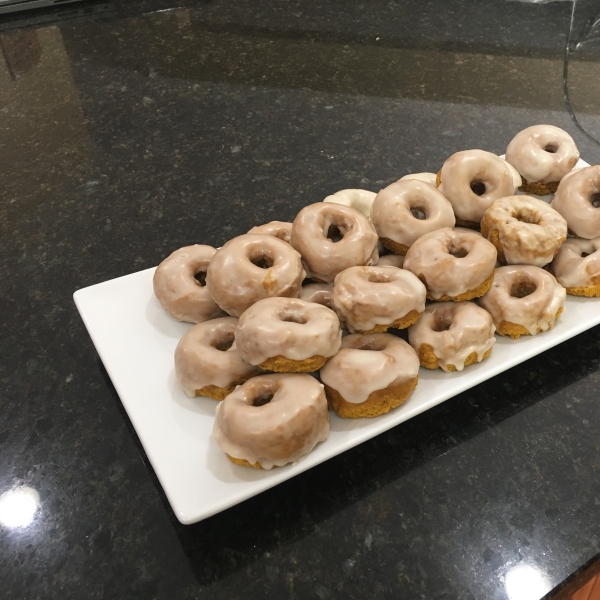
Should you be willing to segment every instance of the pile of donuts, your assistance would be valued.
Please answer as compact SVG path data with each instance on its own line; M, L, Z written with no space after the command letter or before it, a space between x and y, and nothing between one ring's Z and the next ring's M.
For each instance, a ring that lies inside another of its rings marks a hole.
M580 153L569 133L550 125L536 125L519 132L509 144L504 159L483 150L458 151L445 161L438 173L408 174L377 193L364 190L343 190L301 210L292 223L272 222L252 229L216 249L202 244L177 249L156 268L153 282L156 298L174 319L195 323L178 343L174 358L177 381L187 395L219 399L213 431L218 446L235 464L266 469L295 462L313 450L329 433L329 409L342 418L376 417L404 403L417 385L419 367L458 371L491 355L496 334L517 338L550 330L563 310L566 294L600 297L600 165L576 169Z

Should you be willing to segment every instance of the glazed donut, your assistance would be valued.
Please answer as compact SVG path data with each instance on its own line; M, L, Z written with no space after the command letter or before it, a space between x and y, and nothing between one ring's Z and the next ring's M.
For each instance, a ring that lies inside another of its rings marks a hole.
M224 317L205 322L192 327L181 339L176 348L174 357L176 377L178 383L189 397L205 396L222 401L236 386L261 372L258 368L244 362L235 346L235 335L238 319L234 317Z
M567 294L578 296L600 297L600 237L593 240L570 238L565 241L559 250L550 267L558 282L566 288Z
M208 267L206 280L211 294L216 303L227 313L234 316L239 316L250 306L261 299L276 296L297 297L305 275L300 256L290 245L271 235L259 234L247 234L232 239L216 252Z
M333 307L331 298L333 290L333 286L331 284L321 283L312 283L303 286L300 291L299 298L300 299L306 302L311 302L323 305L333 310Z
M234 391L218 405L212 433L219 447L233 463L256 468L269 469L298 461L311 452L316 445L327 438L329 431L329 419L327 403L322 384L308 374L269 374L252 378Z
M322 201L324 202L335 203L351 207L360 212L365 216L369 218L373 201L377 193L361 189L345 189L328 196Z
M435 188L437 187L437 174L429 172L422 172L420 173L408 174L400 178L398 181L415 180L422 181L430 185Z
M285 298L268 298L258 302L244 312L240 318L236 332L236 344L241 356L247 363L259 366L265 370L280 372L310 372L318 370L325 362L339 350L342 336L338 317L332 310L322 305L297 299Z
M524 192L541 195L545 195L555 192L559 181L570 171L574 168L579 159L579 152L572 137L565 131L552 125L536 125L525 129L520 132L511 140L506 150L506 161L514 166L523 178L523 184L519 189Z
M442 368L445 372L461 371L468 365L482 361L490 355L495 341L494 333L495 329L492 319L489 313L472 302L437 302L428 306L417 323L408 329L409 342L418 354L421 366L430 369Z
M254 227L248 231L248 234L264 234L273 236L280 239L286 243L290 242L292 224L288 222L273 221L263 225Z
M402 268L405 260L405 256L400 254L387 254L389 255L380 256L376 266L393 266L398 268Z
M493 202L489 209L485 212L481 224L481 234L497 248L499 262L511 264L530 264L541 267L551 262L567 235L567 224L564 218L544 201L525 195L503 197Z
M450 202L439 192L430 185L419 180L413 179L393 183L379 192L374 200L371 213L371 221L384 246L398 254L405 254L414 241L426 233L445 227L454 227L455 223L454 213Z
M372 266L368 267L352 267L343 271L336 277L333 288L332 302L337 313L346 324L350 332L369 333L385 332L389 327L403 329L416 322L425 308L426 289L422 282L412 273L403 269L387 266Z
M516 339L523 335L532 335L551 329L564 307L566 291L549 272L536 266L526 265L510 265L496 269L494 281L488 292L479 301L479 305L490 313L498 334Z
M440 301L458 301L469 300L483 295L489 288L493 279L497 256L495 247L476 232L460 228L444 228L425 235L418 239L407 252L403 268L412 272L424 283L427 289L427 299Z
M206 284L206 273L208 266L216 251L213 247L205 245L193 245L178 249L160 263L153 276L153 287L155 295L163 308L176 320L198 323L224 315L220 307L214 302Z
M600 237L600 165L595 165L578 170L564 178L559 185L551 205L553 209L559 212L566 220L569 230L575 235L582 238L593 239Z
M438 189L450 202L454 210L457 225L478 229L484 212L489 207L493 200L506 196L514 194L516 190L511 172L505 161L493 154L482 150L475 149L455 153L446 160L439 174L439 182Z
M340 204L322 202L310 205L301 210L295 218L292 228L291 245L301 254L308 278L332 284L336 275L343 270L352 266L372 265L378 262L377 235L369 220L357 210Z
M405 341L391 334L378 333L367 335L348 335L343 338L341 350L320 370L320 377L325 386L325 391L331 407L341 418L356 418L375 417L388 412L406 401L418 383L419 360L415 352Z

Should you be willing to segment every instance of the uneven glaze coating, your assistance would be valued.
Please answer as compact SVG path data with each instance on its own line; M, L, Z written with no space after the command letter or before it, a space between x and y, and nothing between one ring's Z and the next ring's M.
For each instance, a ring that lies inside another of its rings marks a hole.
M465 223L476 224L480 222L484 212L495 199L514 194L516 190L511 172L505 161L492 153L481 150L475 149L455 153L447 159L441 169L439 190L452 204L456 218Z
M273 221L262 225L256 226L249 230L247 234L264 234L273 236L287 243L290 242L292 223L277 221Z
M505 160L505 157L499 157L504 160L506 165L511 173L515 190L517 190L522 184L522 180L521 176L515 167L509 163Z
M426 172L422 172L420 173L408 174L400 178L398 181L415 180L422 181L430 185L436 189L436 183L437 177L436 173Z
M338 317L332 310L322 305L298 299L272 298L259 301L251 307L240 317L236 334L237 347L243 359L250 364L259 365L271 358L281 356L291 360L300 361L314 356L331 357L339 350L342 336Z
M299 299L309 302L313 302L327 307L328 308L333 309L331 297L332 297L333 287L331 284L321 283L312 283L302 286L300 292Z
M404 261L405 259L405 255L393 254L387 254L389 255L380 256L376 266L393 266L399 268L403 268Z
M365 216L369 218L373 201L377 193L361 189L344 189L326 197L323 201L324 202L334 203L348 206L357 210Z
M514 137L508 145L506 152L506 161L513 165L521 175L529 183L537 182L548 183L560 181L562 177L574 168L579 158L579 152L572 137L566 131L551 125L536 125L523 130Z
M562 180L557 189L551 206L566 219L569 230L579 237L589 239L600 237L600 164L580 169Z
M332 301L336 311L351 332L372 330L378 325L388 325L414 311L421 313L425 309L426 289L422 282L411 272L391 266L373 266L369 267L353 267L345 270L336 277L333 288Z
M534 335L540 331L545 331L554 326L556 316L563 307L567 291L556 280L553 275L538 267L529 265L510 265L496 269L493 283L490 289L479 301L480 306L490 313L497 330L502 322L520 325L526 329L530 335ZM535 290L521 298L523 291Z
M329 417L323 385L310 375L298 374L272 374L255 377L236 389L217 406L213 434L220 449L231 457L247 461L251 465L259 464L264 470L299 460L310 452L319 442L325 441L329 433ZM265 404L259 404L272 395L271 399Z
M478 362L482 361L484 355L492 348L495 342L495 327L489 313L472 302L439 302L428 305L418 322L408 328L409 342L418 354L420 347L426 345L430 346L441 367L444 371L449 371L448 365L453 365L457 371L463 371L466 360L472 353L476 353Z
M235 344L235 331L239 320L234 317L223 317L199 324L191 328L181 339L176 348L174 358L177 382L189 397L196 396L196 391L204 387L212 385L221 388L230 388L245 381L251 377L260 373L260 369L250 365L243 361Z
M377 247L378 237L369 220L357 210L340 204L322 202L307 206L299 212L293 223L291 241L291 245L300 252L308 277L331 284L338 273L349 267L376 264L379 257ZM344 237L335 243L329 236L337 236L338 233Z
M470 290L476 289L492 275L496 264L497 254L495 247L477 233L461 228L453 229L445 228L422 236L413 244L407 253L403 268L412 272L424 282L431 296L435 299L445 296L456 297Z
M498 250L500 260L509 264L529 264L541 267L551 262L567 235L567 221L544 201L525 195L510 196L494 201L483 217L481 225L482 235L500 246Z
M305 275L300 256L290 245L271 235L259 234L247 234L232 239L216 252L207 270L207 284L216 303L230 315L239 316L250 306L259 300L270 297L297 297Z
M600 284L600 237L592 240L576 238L570 238L565 241L551 264L551 269L559 283L566 288L575 288L596 286Z
M215 303L206 286L201 283L195 276L201 273L205 274L216 251L213 247L205 245L192 245L177 250L159 264L153 276L153 284L154 292L161 305L175 320L198 323L224 315L220 307Z
M455 218L452 206L448 200L438 191L430 185L419 180L413 179L393 183L379 192L374 200L371 212L371 221L380 238L385 238L404 246L409 247L421 236L432 231L446 227L455 227ZM419 218L414 214L420 214L424 218Z
M403 340L391 334L379 333L378 334L362 335L356 334L345 336L340 351L320 371L321 380L328 386L334 389L348 402L356 404L365 402L371 393L412 380L419 374L419 360L414 350Z

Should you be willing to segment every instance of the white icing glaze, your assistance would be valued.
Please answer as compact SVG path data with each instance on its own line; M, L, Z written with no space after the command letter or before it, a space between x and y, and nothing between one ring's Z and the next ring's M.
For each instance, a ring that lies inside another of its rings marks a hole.
M510 196L494 201L483 217L481 225L483 234L490 238L492 230L498 231L499 242L503 250L505 259L508 264L530 264L541 267L551 262L555 254L567 235L567 222L559 213L543 201L527 195Z
M341 350L320 371L321 380L329 387L334 389L348 402L358 404L366 401L371 393L404 383L417 377L419 369L419 360L413 349L405 342L394 335L383 333L366 335L348 335L343 338Z
M479 223L485 211L495 199L514 194L516 190L511 172L506 162L490 152L475 149L455 153L447 159L442 167L440 175L441 181L439 190L451 203L457 219L470 223ZM476 190L478 184L482 184L486 189L482 194L475 193L471 187L473 184Z
M305 274L299 253L288 244L273 236L262 234L246 234L232 239L215 253L208 268L206 281L211 294L216 303L230 315L239 316L250 306L261 299L276 296L297 297ZM271 266L263 268L253 263L266 259Z
M437 182L437 178L436 173L426 172L422 172L420 173L408 174L400 178L398 181L415 180L422 181L436 188Z
M333 310L333 307L331 298L333 290L333 286L331 284L321 283L311 283L302 287L300 291L299 298L307 302L313 302L327 307Z
M258 368L245 363L235 345L234 337L238 319L234 317L224 317L205 322L192 327L181 339L176 348L174 358L177 382L189 397L196 396L196 391L207 386L212 385L222 388L229 388L240 383L261 372ZM219 350L230 345L226 350Z
M338 317L332 310L322 305L297 299L285 298L271 298L259 301L243 313L239 320L236 336L237 347L243 359L250 364L259 365L279 355L292 360L301 361L314 356L332 357L339 349L342 336Z
M411 326L408 331L410 345L418 352L420 347L425 344L430 346L442 369L448 372L448 365L454 365L457 371L462 371L467 357L475 351L479 363L482 359L485 353L492 348L495 342L494 332L495 328L491 317L489 313L471 302L436 302L427 307L418 322Z
M490 277L496 264L497 254L495 247L477 233L461 228L444 228L425 235L418 239L411 247L407 253L403 268L412 272L424 282L431 296L436 299L443 296L456 297L468 291L476 289ZM452 253L462 254L461 250L468 253L463 257L457 258Z
M376 325L389 325L414 310L420 313L425 309L426 288L415 275L405 270L389 266L372 266L370 267L354 267L344 270L336 277L333 288L332 301L336 311L351 332L372 330Z
M404 255L394 254L387 254L389 255L380 256L378 263L377 261L377 266L393 266L398 268L402 268L404 263L405 257Z
M323 202L335 203L351 207L359 211L365 216L369 218L373 201L377 193L361 189L344 189L326 197Z
M412 179L393 183L378 193L373 203L371 214L371 221L380 238L387 238L397 243L410 247L416 239L429 232L446 227L452 227L456 224L452 205L442 194L430 185L417 179ZM410 210L422 212L425 218L419 220Z
M521 175L530 183L539 182L548 183L560 181L562 177L574 168L579 158L579 152L572 137L565 131L552 125L536 125L523 130L514 137L508 145L505 157L507 162L513 165ZM554 149L552 153L544 148Z
M291 245L300 252L308 277L332 284L335 277L340 271L352 266L376 264L379 258L377 247L378 237L369 220L361 213L353 208L338 204L322 202L307 206L299 212L294 221L292 228ZM332 228L337 229L344 236L336 243L328 237Z
M202 285L194 276L199 273L206 273L209 264L216 251L213 247L204 245L192 245L177 250L159 264L153 276L153 286L155 294L160 303L175 320L198 323L221 316L224 314L212 298L206 285Z
M551 269L559 283L566 288L583 287L593 287L600 284L600 237L592 240L576 238L570 238L565 241L551 264ZM589 255L584 257L583 253Z
M516 191L522 184L522 180L521 176L515 167L506 161L504 156L501 157L505 161L506 165L511 173L511 174L513 178L513 183Z
M262 225L256 226L249 230L247 234L264 234L276 237L287 243L290 242L292 223L277 221L273 221Z
M557 313L564 306L566 291L550 273L538 267L529 265L510 265L496 269L493 283L489 291L479 299L480 306L491 314L494 323L497 329L502 321L523 326L531 335L535 335L539 330L546 331L554 325ZM523 297L516 297L511 294L512 289L524 286L535 287L535 291Z
M590 239L600 237L600 164L580 169L561 180L551 205L556 210L566 219L569 230L579 237Z
M232 457L245 460L253 464L259 463L264 470L299 460L310 452L316 445L327 438L329 431L329 417L323 385L310 375L300 374L269 374L251 379L228 395L217 407L213 434L220 449ZM261 406L253 406L254 400L273 394L272 400Z

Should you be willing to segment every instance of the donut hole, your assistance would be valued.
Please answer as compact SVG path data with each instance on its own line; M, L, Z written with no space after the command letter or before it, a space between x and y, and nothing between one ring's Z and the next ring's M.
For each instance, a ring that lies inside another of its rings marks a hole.
M194 280L195 278L197 284L202 287L206 286L206 271L198 271L200 272L194 274Z
M305 316L297 312L287 311L280 315L280 321L301 324L306 324L307 320Z
M591 205L595 208L600 208L600 193L595 193L590 196L590 201Z
M478 181L472 181L470 184L470 188L474 194L478 196L482 196L486 191L486 186L484 182Z
M268 269L272 267L274 263L273 259L269 256L263 253L258 253L249 257L250 262L256 266L262 269Z
M437 314L431 327L434 332L441 332L449 330L452 324L452 320L451 316L447 315L441 315Z
M252 406L258 407L263 406L267 404L271 401L274 396L274 392L263 392L254 398L252 402Z
M332 242L336 243L342 240L346 232L343 230L346 229L335 224L331 224L328 229L326 235L327 239Z
M581 258L585 258L591 255L589 254L591 253L584 252L581 253Z
M517 220L524 223L529 224L539 224L541 220L540 215L536 212L531 211L523 209L515 211L512 216Z
M410 211L413 217L419 220L425 220L427 219L427 215L424 209L420 207L411 207Z
M388 283L390 280L390 276L384 273L380 272L372 272L372 271L367 273L367 280L371 283Z
M548 143L544 148L545 151L549 153L556 153L558 149L558 145L553 143Z
M538 288L533 282L526 280L514 282L511 288L510 293L511 297L518 298L523 298L532 294Z
M213 347L218 350L224 352L229 350L232 346L235 340L235 333L233 330L221 339L216 342Z
M467 249L461 246L450 246L448 249L448 253L454 257L457 258L463 258L467 256L469 252Z

